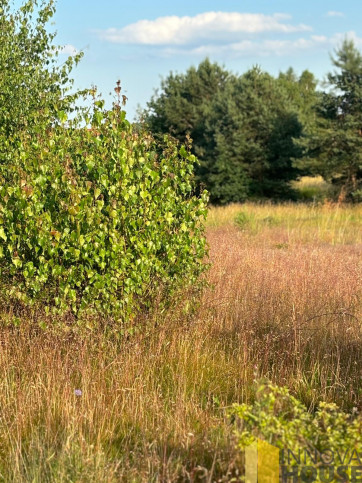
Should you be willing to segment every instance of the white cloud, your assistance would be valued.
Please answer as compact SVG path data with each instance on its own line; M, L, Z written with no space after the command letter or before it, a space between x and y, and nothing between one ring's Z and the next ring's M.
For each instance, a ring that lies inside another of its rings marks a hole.
M221 43L241 40L241 36L248 34L257 34L269 32L280 33L290 33L311 30L311 28L303 24L295 25L286 22L291 16L283 14L264 15L260 14L217 12L206 12L192 17L186 16L182 17L174 16L160 17L155 20L142 20L119 29L112 28L99 32L101 38L112 43L135 44L160 46L173 45L188 45L203 42Z
M327 14L328 17L343 17L345 16L344 13L337 11L328 11Z
M260 40L245 40L222 45L208 44L188 48L182 47L169 47L161 50L162 56L187 55L191 55L199 57L212 56L223 56L223 58L231 57L233 58L253 56L255 57L270 56L284 56L296 54L303 52L330 51L334 48L339 46L345 38L353 40L357 47L362 46L362 38L357 36L355 32L351 31L346 34L338 33L330 37L319 35L312 35L306 39L302 37L294 40L289 39L275 40L268 39Z
M70 44L65 44L59 52L61 54L63 54L73 56L77 54L78 54L79 51L74 46Z

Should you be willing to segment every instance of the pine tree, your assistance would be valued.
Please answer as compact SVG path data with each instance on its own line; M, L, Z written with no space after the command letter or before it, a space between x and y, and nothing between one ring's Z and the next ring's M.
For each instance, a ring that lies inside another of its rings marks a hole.
M324 92L320 101L317 106L318 119L315 131L310 134L305 144L307 148L308 159L305 165L310 167L314 173L323 175L326 180L332 182L336 187L339 201L349 200L354 201L362 201L362 56L352 41L346 39L331 58L336 70L328 74L329 91Z
M288 99L285 91L272 76L256 67L229 83L228 96L219 100L219 110L215 124L216 156L210 179L212 183L209 189L218 202L241 201L247 197L258 198L289 198L294 196L289 182L297 177L299 173L293 164L293 159L300 155L300 148L295 145L294 138L300 136L302 128L294 109L289 107ZM215 186L220 187L216 192Z

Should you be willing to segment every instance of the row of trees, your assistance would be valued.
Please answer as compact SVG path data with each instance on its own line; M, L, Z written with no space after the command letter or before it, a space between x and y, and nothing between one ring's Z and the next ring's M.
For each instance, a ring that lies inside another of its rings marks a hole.
M192 139L194 152L202 163L197 169L198 182L210 191L212 203L225 203L253 198L264 198L289 199L295 196L290 182L305 174L320 175L336 186L340 199L358 200L362 198L362 109L362 56L351 41L345 40L332 59L336 72L328 74L328 83L324 92L317 89L317 81L313 74L306 70L299 76L291 69L275 78L256 66L239 77L207 59L196 68L192 67L184 74L171 74L162 82L160 91L155 93L143 114L143 118L156 136L169 133L182 142L190 135Z

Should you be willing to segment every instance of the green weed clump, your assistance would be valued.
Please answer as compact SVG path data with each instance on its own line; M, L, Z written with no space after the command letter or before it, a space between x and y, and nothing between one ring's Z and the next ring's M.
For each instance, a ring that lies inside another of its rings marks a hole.
M48 310L52 308L62 312L71 309L74 313L95 312L121 317L135 313L140 306L147 307L156 294L168 294L182 285L196 286L199 276L205 268L203 262L206 246L201 220L206 214L207 193L197 197L193 194L193 169L196 159L185 147L179 147L166 138L161 146L147 133L137 132L125 118L125 112L117 105L110 111L103 111L103 101L95 101L94 111L81 120L90 128L80 127L79 120L67 123L65 112L59 112L57 124L49 128L40 127L36 135L23 134L19 143L13 148L11 161L0 165L0 274L6 296L28 305L40 301Z

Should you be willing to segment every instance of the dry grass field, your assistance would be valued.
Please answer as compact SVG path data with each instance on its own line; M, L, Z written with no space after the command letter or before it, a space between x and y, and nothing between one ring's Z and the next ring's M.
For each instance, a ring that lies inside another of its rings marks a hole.
M110 337L98 330L54 327L44 331L41 316L21 314L1 300L0 359L0 481L9 482L189 482L237 481L242 469L240 456L235 447L232 425L225 412L233 402L253 401L256 379L264 377L287 386L312 412L320 400L335 402L347 412L361 404L361 346L362 206L304 205L260 205L246 204L211 209L207 223L211 267L207 276L210 283L194 311L181 301L166 313L157 313L142 322L144 329L128 337Z

